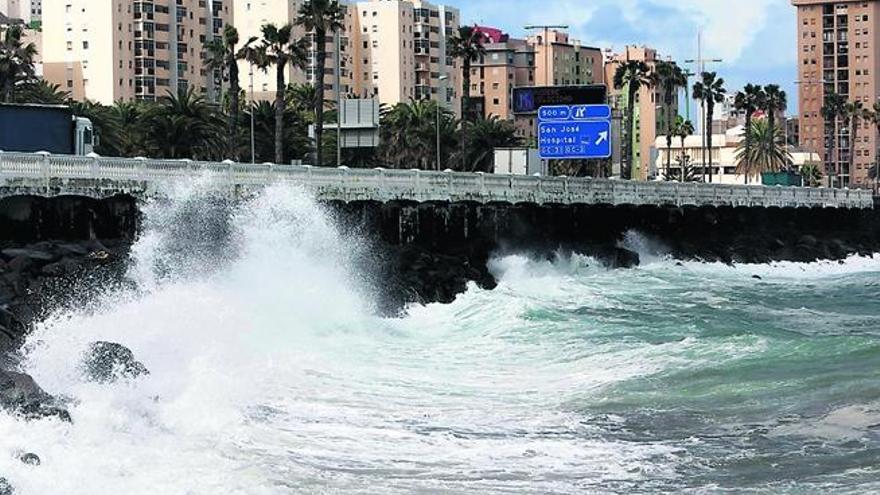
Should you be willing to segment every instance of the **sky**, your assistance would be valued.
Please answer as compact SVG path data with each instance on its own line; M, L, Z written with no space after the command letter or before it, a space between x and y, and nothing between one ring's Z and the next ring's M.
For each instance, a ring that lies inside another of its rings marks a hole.
M462 9L462 23L474 23L501 28L516 38L527 34L523 27L530 24L567 24L572 37L587 45L618 50L628 44L646 45L656 48L663 57L670 56L683 65L684 60L697 58L697 33L703 29L704 58L723 59L723 63L707 65L725 79L728 91L736 91L747 83L765 84L774 83L783 87L789 96L788 114L797 113L796 79L797 75L796 28L796 12L789 0L445 0L441 2Z

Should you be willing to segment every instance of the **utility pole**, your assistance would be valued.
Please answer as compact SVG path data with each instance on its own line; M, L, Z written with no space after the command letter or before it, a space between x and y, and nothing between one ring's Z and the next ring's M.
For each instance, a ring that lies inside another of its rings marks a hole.
M334 32L335 42L335 69L334 73L335 79L334 83L336 96L337 118L337 134L336 151L337 157L336 164L339 168L342 164L342 151L341 130L342 110L341 87L341 41L340 32ZM319 84L323 84L322 80ZM320 78L323 79L323 74Z
M550 29L568 29L569 25L529 25L524 27L524 29L532 31L533 30L543 30L543 37L545 65L545 86L550 86L554 85L550 78L550 72L549 68L550 58L550 53L552 46L552 44L549 39L549 33Z
M705 124L707 119L705 101L701 99L700 110L700 117L697 128L700 130L702 142L701 147L701 163L703 171L703 177L705 182L706 172L707 132L712 132L710 123L709 130L705 129ZM697 69L697 77L701 79L706 72L706 63L722 63L723 59L711 59L703 57L702 44L702 30L699 29L697 39L697 59L686 60L685 63L694 64ZM708 150L710 154L712 150Z

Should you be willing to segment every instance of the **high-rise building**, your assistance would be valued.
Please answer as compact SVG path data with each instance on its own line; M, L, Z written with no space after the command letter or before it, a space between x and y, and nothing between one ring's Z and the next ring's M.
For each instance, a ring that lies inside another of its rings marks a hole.
M460 79L458 63L447 54L447 41L459 28L459 12L455 9L418 0L373 0L358 2L340 2L346 13L344 27L339 33L340 71L340 93L342 98L376 98L383 104L390 105L415 99L431 99L443 102L450 110L458 110ZM235 2L234 19L243 41L253 36L259 37L262 25L270 22L280 25L294 20L300 7L307 0L264 0L251 2ZM335 96L336 39L331 35L325 48L327 56L323 80L327 91L326 98L332 101ZM270 67L267 72L254 70L254 91L257 99L273 99L276 85L274 69ZM287 78L290 82L316 84L318 80L315 67L317 48L312 43L309 64L305 70L293 67L288 68ZM241 86L249 89L251 68L244 60L241 64ZM310 38L310 34L297 29L294 36Z
M153 100L166 94L180 92L192 88L202 92L212 99L216 97L213 75L204 67L203 56L206 43L222 33L223 26L232 20L231 0L54 0L45 4L43 11L43 32L52 34L44 37L43 49L44 77L69 92L76 99L89 99L109 105L118 100Z
M678 113L678 98L676 94L670 104L666 104L660 88L642 86L636 94L636 106L634 116L634 134L630 136L633 152L630 165L633 180L646 180L649 176L657 151L654 145L656 136L666 134L668 124ZM605 66L605 78L612 106L624 116L628 114L627 88L615 88L613 82L615 72L622 63L629 61L641 61L646 63L653 69L661 59L653 48L641 46L626 46L623 52L612 54Z
M797 11L799 128L801 145L822 155L828 174L834 177L836 186L869 187L868 171L877 158L877 137L870 124L863 122L855 138L853 169L849 167L850 151L850 131L841 119L831 122L824 119L822 111L826 97L832 93L842 95L850 101L861 101L865 107L871 107L880 94L880 65L877 51L880 45L880 0L791 0ZM834 149L833 156L828 154L832 144Z
M377 98L382 104L391 105L413 99L418 100L429 99L437 101L453 111L460 110L459 98L461 85L459 62L449 54L449 40L456 34L460 24L460 15L457 9L420 0L373 0L356 3L355 24L356 38L354 64L354 95L363 98Z
M288 23L294 23L305 0L264 0L260 1L235 1L233 15L242 43L253 37L260 39L262 26L271 23L279 27ZM340 4L345 13L343 29L337 33L329 33L325 50L326 55L324 84L326 92L325 99L331 100L335 99L335 75L337 43L338 36L340 59L340 91L343 98L352 93L353 33L355 10L353 4L342 0ZM277 84L275 68L271 67L264 71L257 68L253 69L253 87L255 99L273 100ZM316 72L316 55L318 51L314 44L310 44L308 62L305 70L289 65L286 70L286 82L296 84L316 84L318 80ZM240 86L248 90L251 86L251 76L252 68L247 61L240 61ZM298 39L305 37L312 39L310 34L297 25L294 29L294 37Z
M568 33L555 30L547 30L528 37L527 41L535 51L536 76L535 86L558 86L573 85L602 84L604 79L603 66L603 55L601 50L593 47L583 46L579 41L570 39Z
M567 33L554 30L524 39L512 38L500 30L489 27L478 27L484 38L485 56L472 64L470 95L478 109L486 117L494 115L502 119L513 120L519 136L530 142L536 137L536 116L513 116L513 88L545 85L583 85L604 83L603 58L601 50L581 45L578 41L571 40Z
M481 59L473 63L471 70L470 93L472 108L484 117L495 116L501 119L514 120L517 124L517 132L520 137L528 139L534 136L533 126L535 118L522 118L516 119L513 113L513 88L535 86L535 50L525 39L515 39L493 28L481 27L479 28L485 39L484 46L486 53Z

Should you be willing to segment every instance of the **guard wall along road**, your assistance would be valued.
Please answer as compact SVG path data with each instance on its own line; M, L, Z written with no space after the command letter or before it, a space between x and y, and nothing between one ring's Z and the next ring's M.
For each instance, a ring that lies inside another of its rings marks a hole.
M713 184L621 181L583 178L542 177L408 170L359 169L222 162L198 162L183 160L130 159L40 154L0 153L0 197L31 195L48 197L66 195L105 198L120 194L127 194L144 199L163 195L169 183L209 174L218 191L230 195L246 194L266 185L276 183L296 183L314 192L320 201L348 201L462 202L552 205L588 205L786 207L873 209L874 203L871 191L842 189L718 185Z

